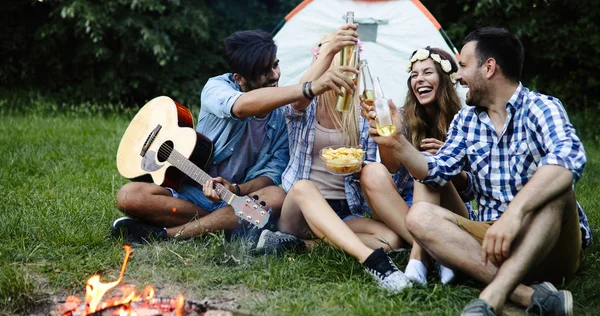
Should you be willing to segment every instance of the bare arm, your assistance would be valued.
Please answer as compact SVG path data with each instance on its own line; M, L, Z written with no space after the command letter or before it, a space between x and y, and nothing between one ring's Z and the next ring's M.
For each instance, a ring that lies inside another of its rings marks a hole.
M301 100L307 100L302 93L302 83L285 87L268 87L256 89L242 94L235 102L232 108L232 113L237 117L242 119L253 116L263 116L272 111L280 107L293 102ZM337 94L341 95L340 87L344 87L349 91L353 91L355 85L351 78L343 73L350 72L358 73L357 69L347 66L331 68L324 74L312 83L312 90L315 95L320 95L329 90L334 90Z
M253 90L242 94L235 102L231 111L234 116L242 119L253 116L263 116L272 111L280 107L304 98L302 91L302 83L290 86L284 87L266 87Z
M214 202L222 201L214 187L214 183L220 183L227 189L232 193L237 194L237 190L235 185L224 179L220 177L212 179L208 181L203 186L203 192L206 197L210 200ZM245 183L237 185L240 190L239 195L243 196L268 186L273 185L273 181L269 177L265 176L260 176Z
M260 176L247 182L239 185L240 189L240 195L246 195L259 190L265 187L270 186L274 184L272 179L266 176Z

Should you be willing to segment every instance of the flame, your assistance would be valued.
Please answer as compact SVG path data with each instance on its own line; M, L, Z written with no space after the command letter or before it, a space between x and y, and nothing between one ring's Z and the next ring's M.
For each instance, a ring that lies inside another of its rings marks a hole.
M100 280L100 275L97 274L90 277L86 283L86 296L85 301L87 308L87 313L93 313L97 310L97 306L101 301L106 292L115 287L120 283L124 274L129 256L132 248L128 244L123 246L126 252L123 264L120 273L119 277L116 281L108 283L102 283Z
M135 306L146 307L161 309L166 308L173 312L173 315L182 316L185 304L185 300L184 296L180 294L175 298L170 300L170 306L163 306L160 299L155 299L155 288L152 286L146 286L143 293L136 293L133 286L122 286L120 289L121 295L117 297L102 301L106 293L117 286L122 280L132 248L128 245L123 246L126 252L120 273L118 278L115 282L105 283L101 282L98 274L92 276L87 280L86 285L85 305L80 307L81 300L74 296L68 296L64 305L58 307L59 311L62 315L71 315L75 310L79 310L80 315L84 316L115 306L119 306L117 310L111 311L111 315L124 316L136 316Z

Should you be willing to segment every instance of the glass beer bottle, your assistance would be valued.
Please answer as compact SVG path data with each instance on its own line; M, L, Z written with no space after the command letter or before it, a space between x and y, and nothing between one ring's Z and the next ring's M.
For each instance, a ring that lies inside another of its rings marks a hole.
M364 103L370 106L372 106L375 100L374 84L368 63L366 59L360 60L360 67L361 81L363 84L363 91ZM362 109L364 116L366 116L365 110Z
M374 82L375 94L375 99L374 103L375 107L375 112L377 113L376 122L376 127L379 135L384 136L388 136L392 135L395 131L395 124L393 120L389 106L388 101L384 96L379 80L379 78Z
M357 44L345 46L340 52L340 66L352 66L356 67L358 64L358 47ZM352 96L343 86L341 89L342 95L338 97L336 105L336 109L341 112L347 112L351 105L352 101ZM354 11L348 11L346 15L346 23L350 24L354 23ZM355 77L353 73L351 77Z

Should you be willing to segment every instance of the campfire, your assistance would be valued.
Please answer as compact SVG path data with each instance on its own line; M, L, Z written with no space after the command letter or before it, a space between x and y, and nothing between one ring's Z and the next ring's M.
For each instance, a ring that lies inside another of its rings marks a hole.
M152 286L147 286L142 293L136 293L134 287L130 285L124 285L120 287L120 295L105 298L105 294L117 286L122 280L131 251L131 246L125 245L125 256L119 276L116 281L108 283L102 283L98 274L91 276L86 283L86 292L84 303L78 297L70 296L64 301L59 303L50 314L54 316L114 316L171 315L175 316L192 315L234 315L231 311L223 310L212 307L206 302L202 303L186 300L181 293L174 298L155 297L156 289Z

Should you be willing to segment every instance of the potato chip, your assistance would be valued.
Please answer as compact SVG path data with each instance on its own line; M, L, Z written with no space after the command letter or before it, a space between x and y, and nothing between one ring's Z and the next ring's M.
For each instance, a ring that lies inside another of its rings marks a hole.
M324 162L327 169L334 173L341 174L348 174L356 172L361 169L364 156L364 152L361 148L351 147L340 147L338 148L324 148L321 152L321 158Z

